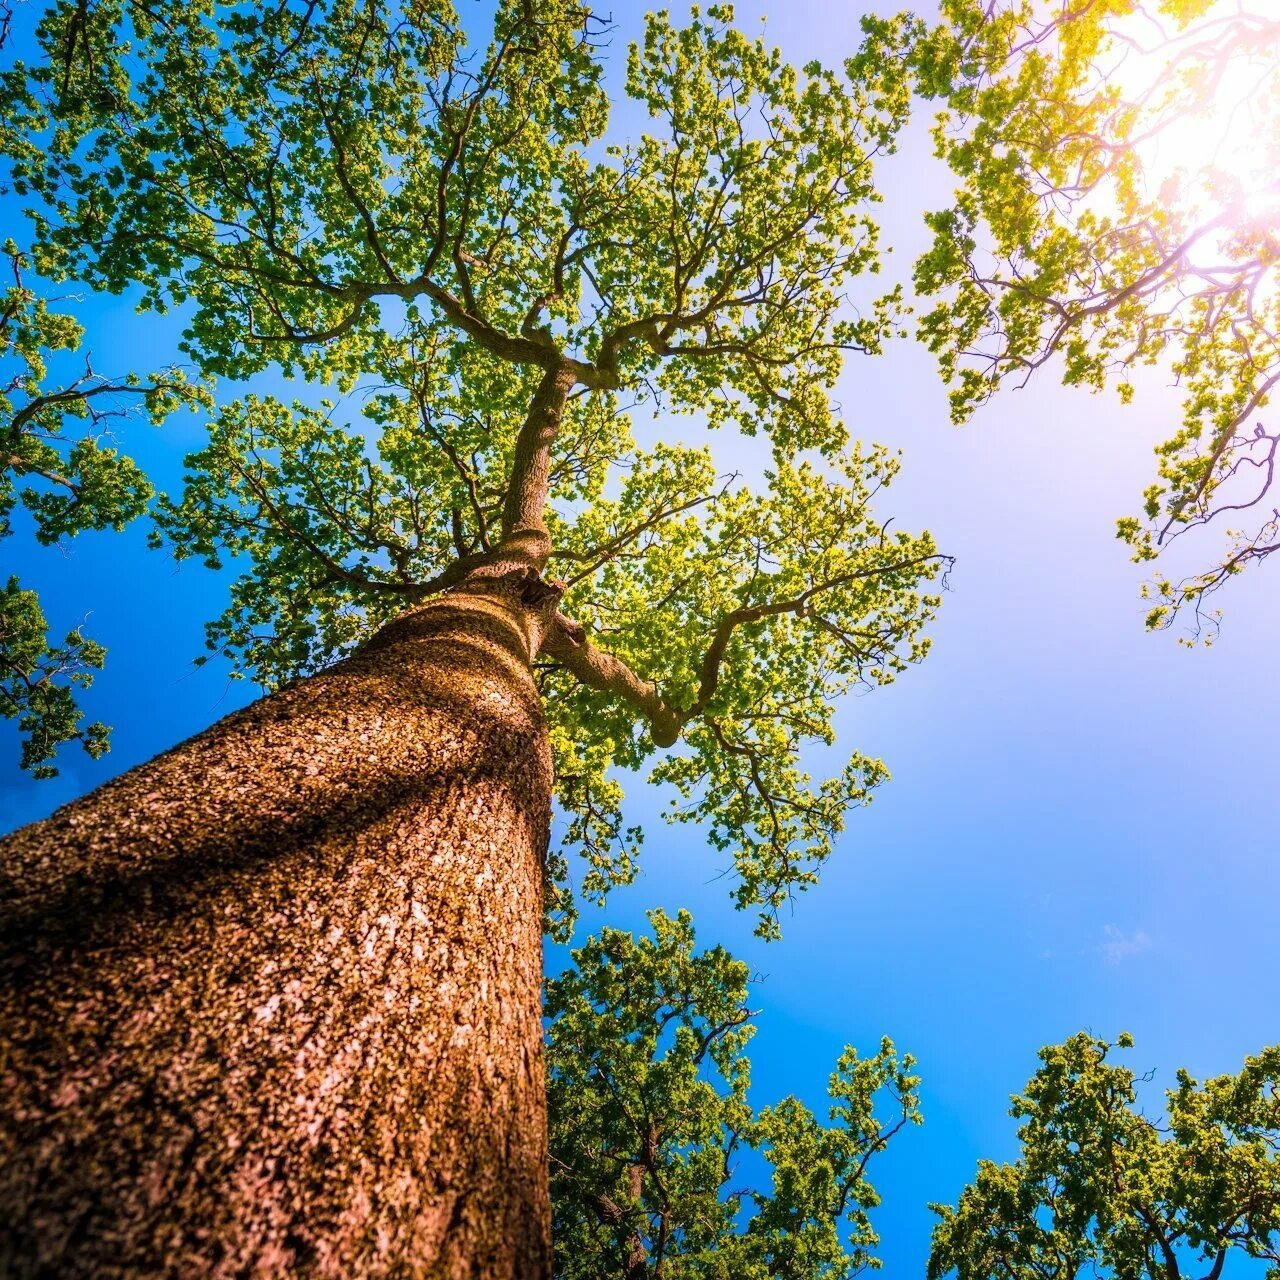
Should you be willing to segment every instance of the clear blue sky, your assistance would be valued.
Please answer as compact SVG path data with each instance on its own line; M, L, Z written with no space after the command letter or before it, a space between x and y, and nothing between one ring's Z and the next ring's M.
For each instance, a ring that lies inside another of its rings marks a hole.
M1002 1159L1014 1149L1006 1099L1032 1072L1036 1047L1086 1027L1104 1035L1133 1031L1138 1068L1156 1067L1158 1089L1180 1064L1199 1075L1227 1070L1280 1035L1277 831L1280 794L1272 780L1280 685L1266 664L1280 627L1274 570L1246 575L1225 598L1225 629L1213 650L1188 652L1141 629L1140 574L1113 537L1114 517L1132 511L1178 401L1158 370L1141 380L1134 406L1059 388L1048 369L1032 388L1000 397L963 430L948 426L943 392L926 352L901 342L886 357L849 364L838 392L854 434L904 449L904 474L880 505L907 527L927 526L957 562L928 661L889 688L847 703L840 744L884 756L894 774L871 808L854 814L818 889L798 901L780 943L764 947L729 907L719 859L691 828L662 826L659 796L633 788L631 811L649 827L642 877L606 913L610 923L634 926L648 906L692 907L704 942L723 941L761 972L754 1097L762 1103L791 1090L819 1102L827 1073L845 1041L871 1050L885 1032L920 1058L926 1126L905 1135L880 1166L882 1253L893 1276L922 1275L932 1200L953 1200L981 1155ZM228 579L145 550L141 523L123 535L84 536L62 549L36 549L20 535L1 544L4 568L39 586L56 629L81 621L109 648L109 667L86 699L91 714L114 725L113 752L98 765L68 751L60 779L36 784L17 772L12 734L0 737L0 830L35 818L206 725L253 694L216 666L190 667L202 647L201 623L219 612ZM886 236L903 271L922 242L918 211L944 201L947 189L918 127L883 173ZM97 368L155 367L173 352L173 325L132 315L128 301L88 299L84 309ZM767 30L796 62L851 49L858 9L822 0L787 0ZM200 424L187 416L158 432L136 424L124 442L164 486L179 482L182 455L200 443ZM614 6L618 58L642 8L628 0ZM722 466L751 464L720 439ZM757 4L739 4L740 21L755 24ZM603 918L584 912L582 937Z

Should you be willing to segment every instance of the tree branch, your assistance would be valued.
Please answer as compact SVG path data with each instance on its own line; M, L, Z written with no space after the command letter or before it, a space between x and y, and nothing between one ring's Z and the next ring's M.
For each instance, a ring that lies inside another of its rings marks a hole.
M669 747L677 741L684 720L679 712L663 700L656 686L638 675L619 659L597 648L588 640L582 627L558 612L544 639L542 651L559 662L585 686L619 697L646 717L650 726L650 735L656 747Z
M534 530L546 533L545 510L550 483L550 462L551 448L560 425L569 393L577 381L575 370L563 361L548 368L538 387L517 437L502 518L502 538L506 539L520 531ZM544 559L550 544L548 539Z
M932 562L951 563L952 557L937 554L919 556L836 577L813 586L789 599L735 609L718 622L701 665L699 690L695 704L682 714L686 721L702 713L709 704L718 686L721 666L733 633L739 626L782 614L803 614L814 597L826 591L885 574L918 567Z
M725 493L728 487L737 477L735 473L726 479L719 493L702 495L675 506L666 506L644 520L629 527L608 541L584 551L553 549L550 555L554 559L565 559L584 563L585 567L567 580L570 587L588 577L636 539L668 519L704 504L715 501Z

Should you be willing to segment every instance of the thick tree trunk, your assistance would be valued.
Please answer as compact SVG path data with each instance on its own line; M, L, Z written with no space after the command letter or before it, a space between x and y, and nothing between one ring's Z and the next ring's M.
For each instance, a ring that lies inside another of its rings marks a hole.
M545 1104L540 1025L541 881L550 810L550 759L530 662L531 610L497 595L452 595L396 620L348 662L248 708L0 845L0 1275L17 1277L230 1276L451 1277L540 1280L549 1274Z

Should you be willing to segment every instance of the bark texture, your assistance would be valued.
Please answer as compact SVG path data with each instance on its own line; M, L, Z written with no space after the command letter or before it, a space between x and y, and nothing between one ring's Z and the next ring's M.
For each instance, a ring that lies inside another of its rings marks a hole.
M550 1274L545 1114L540 1015L542 866L550 812L550 755L530 668L531 612L500 594L452 595L401 617L347 662L240 712L0 845L0 1275L16 1277L232 1276L451 1277L542 1280Z

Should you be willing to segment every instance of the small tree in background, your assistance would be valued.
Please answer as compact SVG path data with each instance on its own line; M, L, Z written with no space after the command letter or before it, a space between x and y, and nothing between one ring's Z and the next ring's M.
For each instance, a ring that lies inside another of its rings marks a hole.
M959 1280L1068 1280L1086 1271L1145 1280L1218 1280L1231 1256L1270 1264L1265 1275L1280 1273L1280 1046L1246 1059L1242 1071L1198 1082L1180 1070L1160 1122L1149 1118L1137 1107L1134 1071L1108 1060L1114 1048L1131 1048L1131 1038L1122 1035L1114 1046L1081 1032L1061 1045L1041 1050L1042 1065L1011 1110L1021 1121L1019 1158L1010 1164L983 1163L955 1207L939 1207L928 1273L931 1280L952 1276Z
M572 954L577 968L548 983L548 1070L556 1274L564 1280L640 1280L649 1277L704 1277L722 1280L843 1280L879 1264L872 1251L879 1242L868 1215L881 1200L867 1177L869 1163L909 1123L920 1123L914 1061L886 1040L870 1059L846 1047L828 1084L831 1125L824 1125L794 1096L757 1112L747 1099L751 1067L744 1050L753 1033L746 966L719 947L695 954L691 919L651 912L652 938L607 929Z

